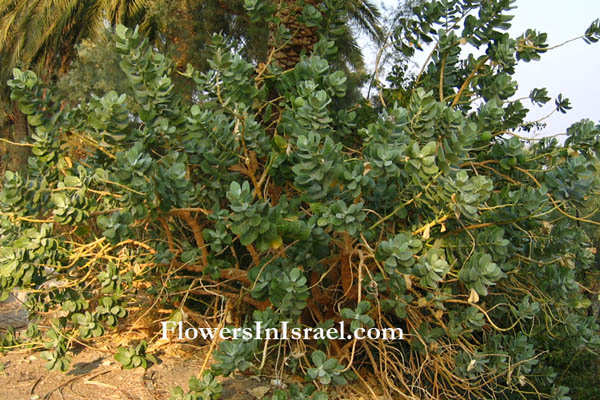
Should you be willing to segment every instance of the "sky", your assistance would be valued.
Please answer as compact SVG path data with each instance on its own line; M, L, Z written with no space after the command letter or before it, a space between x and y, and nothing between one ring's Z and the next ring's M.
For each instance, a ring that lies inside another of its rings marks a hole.
M600 43L587 44L582 40L578 40L544 54L538 62L520 63L516 70L515 78L519 84L519 91L517 97L526 96L534 88L547 88L550 97L554 98L561 93L571 100L572 109L567 114L555 113L548 119L544 135L564 133L572 123L587 118L599 123L600 117ZM548 44L552 46L583 34L587 28L596 18L600 18L600 0L517 0L512 27L510 31L513 35L519 35L529 28L548 33ZM552 111L554 102L546 104L545 108L532 108L528 119L537 120Z
M522 62L517 66L514 78L520 85L516 98L527 96L533 88L547 88L549 95L553 100L541 108L525 103L530 110L527 120L537 120L550 113L554 108L554 99L560 94L570 99L573 109L564 114L556 112L546 120L547 126L537 137L564 133L571 124L587 117L596 123L600 123L600 42L595 44L587 44L581 39L541 55L541 60L527 63ZM510 13L516 17L512 21L512 26L509 31L514 38L530 29L548 33L548 45L552 46L581 35L596 18L600 18L600 0L517 0L515 4L517 8ZM397 4L397 0L379 0L389 7Z

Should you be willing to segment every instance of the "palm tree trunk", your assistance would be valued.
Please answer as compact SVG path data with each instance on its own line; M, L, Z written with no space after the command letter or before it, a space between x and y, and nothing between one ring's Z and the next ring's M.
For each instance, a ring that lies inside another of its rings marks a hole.
M307 27L296 19L302 14L302 7L296 4L296 0L283 0L279 10L275 13L282 23L289 31L292 36L290 40L281 48L274 53L273 58L278 65L285 70L292 68L297 64L303 51L309 54L313 51L314 47L318 40L317 31L316 27ZM275 39L275 32L276 26L272 26L269 38L269 49L276 48ZM304 2L315 6L319 3L314 0L307 0Z
M14 171L21 171L26 167L29 154L29 148L24 146L8 145L7 169ZM27 142L29 128L28 127L27 116L19 110L16 110L13 116L14 120L12 141L16 143Z

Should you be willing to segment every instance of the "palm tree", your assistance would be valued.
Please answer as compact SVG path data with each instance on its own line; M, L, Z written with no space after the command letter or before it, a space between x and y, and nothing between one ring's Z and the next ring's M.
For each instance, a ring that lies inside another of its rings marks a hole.
M271 48L277 47L274 42L274 25L261 21L252 23L244 8L244 0L181 0L175 5L176 10L169 11L166 35L171 43L169 51L175 58L179 67L185 67L185 61L189 61L201 70L208 68L207 58L211 35L219 31L240 45L236 48L245 58L253 61L257 64L265 61ZM285 68L291 68L299 59L299 54L303 51L310 53L318 39L316 28L307 27L297 21L303 7L297 4L297 0L268 0L275 9L275 16L279 18L292 35L288 43L274 55L274 59ZM346 14L344 18L348 27L364 32L377 42L382 36L379 21L380 16L377 7L369 0L348 0L341 3L340 11ZM339 49L340 65L348 65L357 70L362 69L363 63L360 49L350 29L346 30L336 42ZM314 0L305 0L304 3L317 7L321 2Z
M349 21L349 27L344 32L337 42L340 52L341 61L350 65L356 69L361 71L364 67L364 63L362 51L356 40L358 36L353 30L357 30L362 33L366 34L372 42L379 44L385 35L381 25L381 17L379 9L370 0L349 0L345 10L347 12Z
M351 28L354 27L370 36L376 43L382 38L382 30L379 24L380 15L376 6L368 0L349 0L344 2L341 10L345 15L346 28L337 41L341 66L346 63L355 69L361 70L363 66L362 54L356 40L356 35L352 35ZM302 51L310 53L313 49L318 40L317 27L308 27L297 21L304 8L294 0L283 0L277 10L275 15L288 30L292 36L285 46L281 48L274 54L274 58L283 69L291 68L298 62ZM305 4L318 7L321 2L314 0L305 0ZM270 32L270 40L274 33Z
M148 33L153 34L158 31L159 15L157 11L164 1L138 0L0 0L0 81L5 82L10 78L13 67L17 67L33 69L46 80L51 80L67 69L75 54L76 45L86 38L93 38L100 33L107 23L114 26L117 23L137 23ZM12 121L13 141L18 142L24 141L28 134L28 126L25 116L21 113L9 102L7 85L3 84L0 90L0 103L7 109L8 119ZM10 161L7 163L10 169L21 169L25 165L28 154L26 148L18 147L9 151Z
M184 67L189 61L203 69L207 68L206 51L210 34L220 31L238 40L247 56L258 63L265 60L269 50L267 37L271 37L268 24L252 24L244 11L243 0L182 0L175 2L167 0L0 0L0 81L5 82L10 78L13 67L34 69L44 80L53 80L68 69L76 54L76 46L85 39L95 39L108 27L114 27L117 23L136 25L160 47L173 55L177 66ZM292 34L292 38L274 54L274 60L284 68L291 68L297 63L302 52L311 53L318 39L316 28L304 26L297 20L303 9L296 4L296 0L269 1L279 4L276 14ZM346 0L343 9L347 24L358 28L377 40L381 37L378 9L368 0ZM360 50L348 28L338 39L338 67L362 70L363 64ZM12 141L19 142L26 140L28 135L27 119L8 102L8 90L5 84L0 91L0 102L7 110L12 126ZM20 169L25 165L28 154L25 147L17 147L9 152L11 169ZM316 0L305 0L306 4L319 5Z
M158 11L165 1L147 0L65 0L61 1L43 0L0 0L0 53L3 76L16 65L27 67L34 66L45 69L49 75L67 67L74 54L74 47L84 39L98 36L106 24L113 26L118 23L129 24L139 24L144 31L154 34L158 28Z

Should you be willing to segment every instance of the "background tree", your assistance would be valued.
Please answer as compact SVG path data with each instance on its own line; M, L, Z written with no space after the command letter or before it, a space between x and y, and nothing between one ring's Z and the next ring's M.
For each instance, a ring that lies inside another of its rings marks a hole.
M242 54L257 63L266 61L270 42L263 39L274 35L269 33L269 25L258 19L252 23L244 10L242 1L224 2L220 0L166 2L161 0L100 2L88 0L80 0L61 3L39 1L34 3L14 0L0 3L0 79L6 82L15 66L35 69L44 80L53 80L67 72L76 56L76 47L88 39L87 45L99 51L98 45L107 45L105 30L119 23L132 25L139 24L141 30L149 36L157 46L175 59L175 68L183 71L189 62L201 70L208 69L208 60L210 37L214 32L220 32L237 43ZM368 1L351 0L323 2L320 7L339 8L338 23L345 25L346 21L376 39L380 36L377 8ZM338 43L340 47L338 65L348 72L352 69L358 72L354 78L357 87L361 82L361 75L364 71L362 57L349 25L339 27L341 33ZM23 115L13 108L8 99L8 93L5 89L0 95L5 110L9 110L0 122L5 137L10 138L12 142L19 143L26 139L28 134L28 125ZM294 57L285 62L288 67L297 63L302 46L298 47L304 41L306 50L310 50L317 39L314 27L307 27L292 34L290 40L299 43L289 43L276 53L293 49ZM3 142L5 149L2 154L8 169L20 169L26 164L28 153L28 148L11 145L10 152ZM286 21L296 21L300 8L293 2L279 2L261 6L273 9L277 3L278 19L285 14ZM70 89L83 88L72 76L66 80L74 84ZM310 32L308 43L300 34ZM85 89L70 94L87 95ZM97 82L88 75L85 82ZM303 25L296 22L288 22L297 27ZM106 69L113 72L117 69L113 66ZM83 60L89 60L90 51ZM110 56L104 62L110 62Z
M160 11L166 4L162 1L147 0L117 1L73 0L64 2L8 0L0 2L0 79L4 82L8 80L14 67L33 68L44 80L53 81L59 75L67 70L76 53L75 48L82 40L98 37L105 28L105 23L113 26L117 23L140 24L141 28L153 38L161 29ZM28 124L24 115L18 111L8 99L8 88L3 85L0 94L0 100L7 111L3 132L6 136L8 126L12 125L12 141L19 143L28 138ZM3 154L7 168L18 170L24 168L29 153L27 148L11 145L8 152Z

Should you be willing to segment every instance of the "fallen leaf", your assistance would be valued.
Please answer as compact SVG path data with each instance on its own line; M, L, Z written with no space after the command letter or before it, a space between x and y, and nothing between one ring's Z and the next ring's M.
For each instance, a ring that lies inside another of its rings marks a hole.
M471 360L467 368L467 371L471 371L475 366L476 364L476 360L472 359L474 360Z
M430 237L430 231L431 225L427 224L422 234L422 238L425 240L429 239Z
M470 293L468 300L469 303L477 303L479 300L479 296L475 289L471 288Z
M265 395L272 389L268 386L260 386L253 389L247 389L247 392L251 395L257 399L261 399L265 398Z
M412 288L412 282L409 275L405 274L404 275L405 285L408 291L409 290Z

